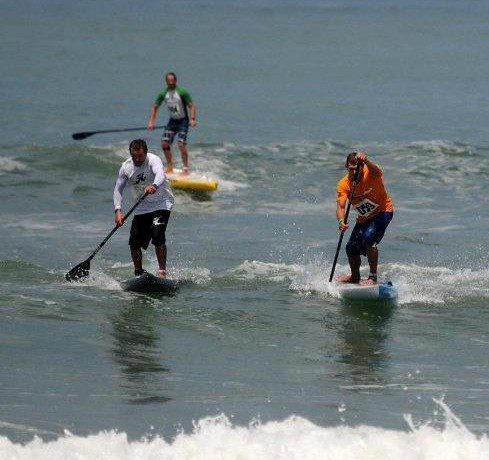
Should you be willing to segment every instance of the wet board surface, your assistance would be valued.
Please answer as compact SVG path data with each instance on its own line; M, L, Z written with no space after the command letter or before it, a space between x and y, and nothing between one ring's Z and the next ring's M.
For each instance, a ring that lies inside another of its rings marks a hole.
M341 298L346 299L373 300L377 299L382 300L395 300L398 296L398 288L389 281L372 285L363 286L359 284L335 282L330 285L330 293L335 294L335 293Z
M159 278L149 273L145 272L142 275L130 278L120 283L123 290L132 292L153 293L174 293L177 289L177 283L175 280Z

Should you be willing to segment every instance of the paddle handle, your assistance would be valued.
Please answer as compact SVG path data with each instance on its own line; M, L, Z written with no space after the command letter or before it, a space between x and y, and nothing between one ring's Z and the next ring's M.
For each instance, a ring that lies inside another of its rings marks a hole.
M88 263L100 250L112 236L120 227L116 226L111 230L111 231L97 247L93 253L91 254L87 260ZM123 224L135 209L143 200L148 194L148 192L145 192L130 209L125 215L123 219Z
M337 246L333 263L329 279L329 282L331 282L333 278L339 254L341 248L342 242L345 233L344 229L340 234L339 240ZM344 222L347 223L348 216L350 208L350 201L347 206L347 210L346 210Z
M357 183L359 179L360 168L360 164L358 164L355 171L353 184L351 193L348 198L348 203L345 214L344 223L347 223L351 205L351 201L354 195L355 190ZM329 282L331 282L333 278L342 242L344 236L345 230L342 230L340 234L332 267L329 279Z

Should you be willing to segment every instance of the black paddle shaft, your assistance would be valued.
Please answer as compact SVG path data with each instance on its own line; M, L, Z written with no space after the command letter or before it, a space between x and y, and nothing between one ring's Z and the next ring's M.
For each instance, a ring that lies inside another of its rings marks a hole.
M111 231L97 247L93 253L84 261L73 268L64 276L69 281L75 281L88 276L90 268L90 262L111 237L119 228L117 225ZM142 201L148 194L148 192L145 192L130 209L124 217L123 224L134 210Z
M79 132L72 134L72 138L75 140L82 140L86 138L95 134L122 132L136 131L145 130L148 128L146 127L139 127L137 128L129 128L115 129L103 130L83 132ZM163 126L156 126L152 129L160 129L166 127L162 125Z
M351 205L351 201L354 195L355 189L359 179L360 167L360 163L358 163L355 171L353 183L351 192L348 198L348 203L345 214L344 223L346 224L347 222ZM331 282L333 278L342 242L344 236L345 230L342 230L339 239L331 271L329 279L329 282Z

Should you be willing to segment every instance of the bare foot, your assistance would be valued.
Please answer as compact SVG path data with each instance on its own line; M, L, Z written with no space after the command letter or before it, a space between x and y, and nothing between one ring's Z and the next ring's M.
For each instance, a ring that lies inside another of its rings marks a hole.
M166 278L166 270L159 269L156 274L159 278L164 279Z
M351 274L349 275L342 275L338 277L337 276L337 280L340 282L347 283L355 283L355 284L360 282L360 279L353 279L352 275Z
M365 286L377 285L377 281L371 278L369 278L360 281L360 285Z
M187 175L189 174L189 170L188 167L183 167L181 170L181 174L183 175Z
M169 166L165 167L165 173L172 173L173 171L173 166Z

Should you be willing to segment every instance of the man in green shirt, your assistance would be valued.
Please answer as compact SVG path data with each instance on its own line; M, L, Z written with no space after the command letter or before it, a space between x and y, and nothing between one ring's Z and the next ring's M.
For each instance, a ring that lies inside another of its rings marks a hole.
M170 118L163 133L161 145L165 155L167 165L165 171L168 172L173 172L173 165L171 145L176 135L178 138L178 145L181 155L183 164L182 173L188 173L188 152L186 147L189 124L193 127L197 125L196 114L196 108L189 93L183 88L177 85L177 77L175 73L170 72L165 75L167 88L159 93L151 109L151 113L147 125L148 130L152 130L160 105L164 102L169 110Z

